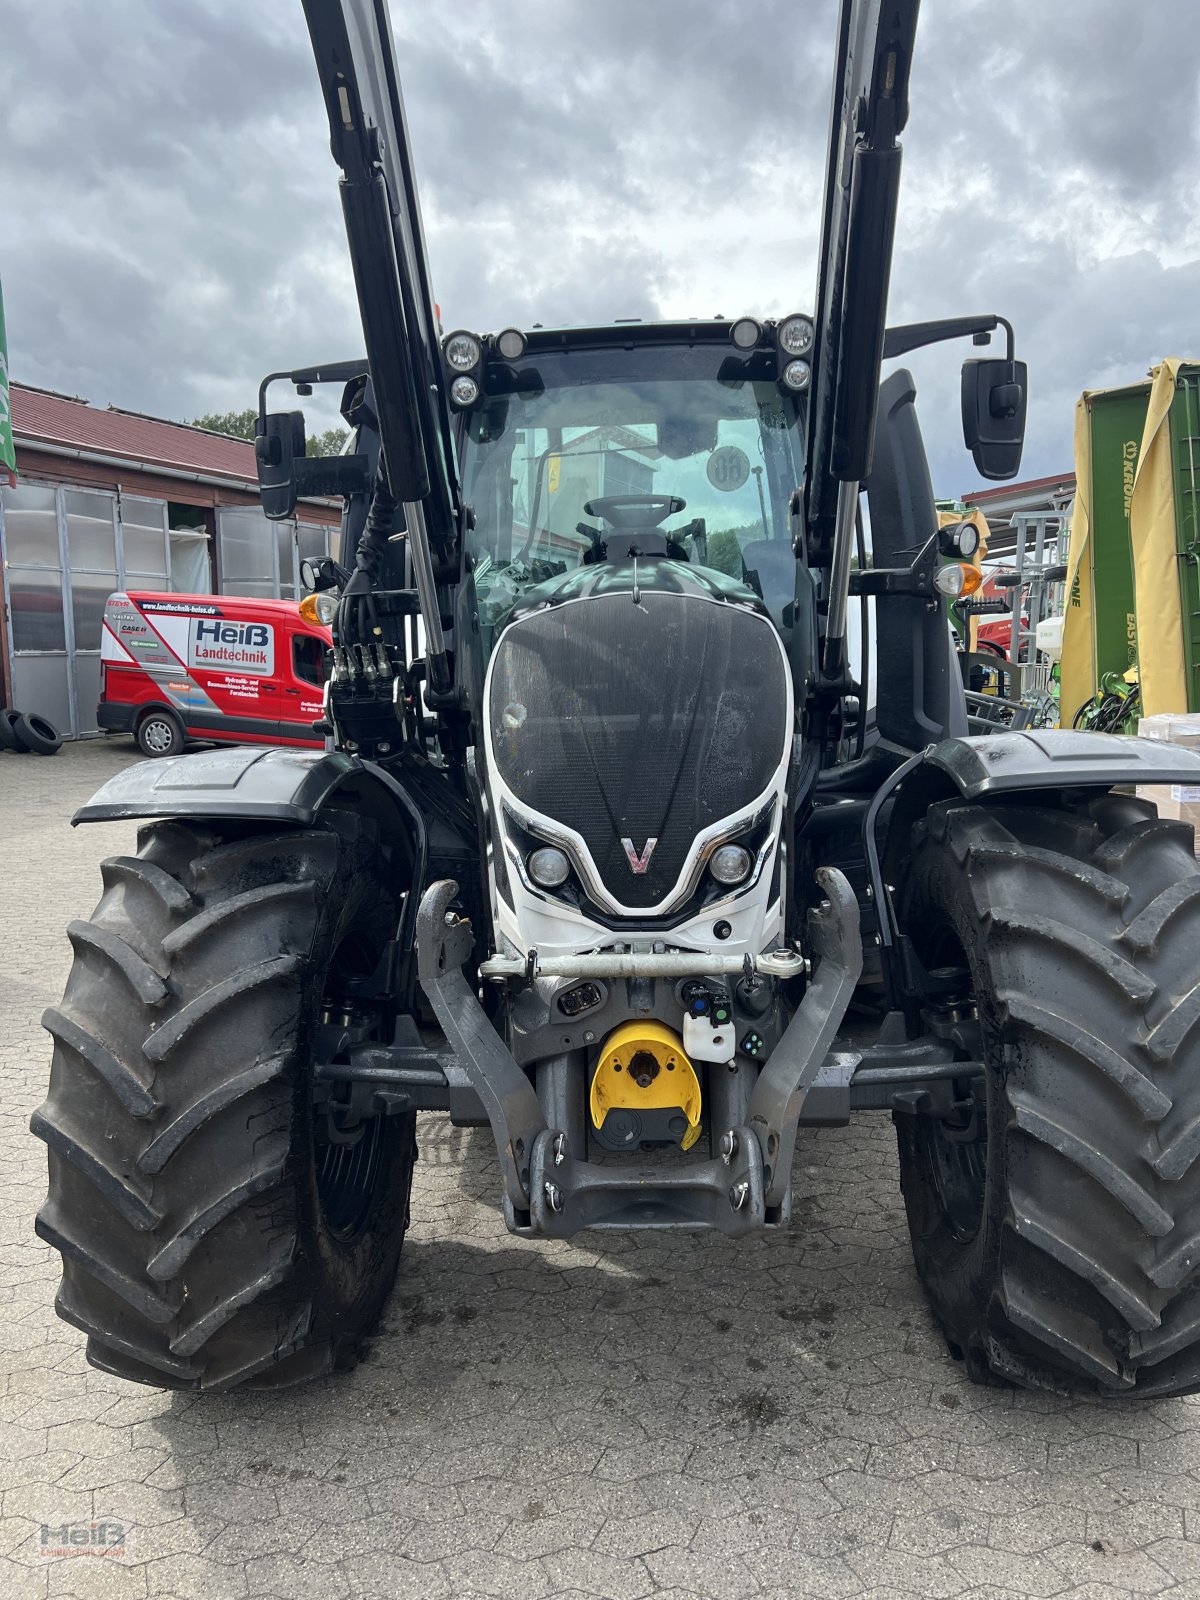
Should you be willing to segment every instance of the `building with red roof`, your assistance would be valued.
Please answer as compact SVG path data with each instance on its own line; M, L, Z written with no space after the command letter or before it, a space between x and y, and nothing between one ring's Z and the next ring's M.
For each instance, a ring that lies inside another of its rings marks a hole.
M1040 520L1048 547L1068 526L1069 512L1075 496L1076 478L1073 470L1056 475L1008 483L970 492L962 496L962 505L982 511L987 520L989 529L989 559L1014 561L1023 537L1026 550L1032 549L1037 526Z
M96 732L101 620L107 594L121 588L293 598L298 595L300 560L330 552L340 520L340 504L330 501L302 501L292 521L270 523L260 509L254 446L246 440L13 382L11 402L18 482L0 489L0 564L4 575L0 620L0 702L47 716L69 738Z

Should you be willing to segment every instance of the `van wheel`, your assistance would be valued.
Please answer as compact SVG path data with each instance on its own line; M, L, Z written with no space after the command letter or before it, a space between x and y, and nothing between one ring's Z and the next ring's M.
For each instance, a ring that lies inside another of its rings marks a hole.
M137 743L143 754L149 758L165 757L180 754L184 746L184 730L178 718L172 712L156 709L145 714L138 722L135 735Z

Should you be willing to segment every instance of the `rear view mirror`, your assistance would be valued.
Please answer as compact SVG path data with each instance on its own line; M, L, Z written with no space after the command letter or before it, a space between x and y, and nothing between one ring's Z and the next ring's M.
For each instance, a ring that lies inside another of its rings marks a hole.
M658 425L657 442L660 450L670 459L679 460L695 454L711 453L717 446L718 423L715 416L690 417L685 416L663 418Z
M337 497L365 493L370 487L369 462L364 454L307 457L304 417L301 411L267 414L258 417L255 450L263 511L270 520L283 520L293 515L298 497Z
M367 364L364 357L284 372L270 372L260 383L255 448L261 499L265 515L272 520L286 519L294 513L298 497L348 497L368 491L371 486L370 464L366 455L308 456L304 415L299 411L273 413L266 410L268 389L274 381L287 379L300 395L312 394L314 384L343 383L342 411L351 427L376 426L374 414L365 403ZM347 414L352 406L357 410L354 417Z
M981 475L988 479L1007 479L1016 476L1020 466L1027 412L1027 365L1023 361L999 359L968 359L962 366L961 399L964 440Z
M260 414L256 428L255 451L263 508L268 517L276 520L288 517L294 512L297 498L296 469L297 460L306 457L306 441L304 415L300 411Z

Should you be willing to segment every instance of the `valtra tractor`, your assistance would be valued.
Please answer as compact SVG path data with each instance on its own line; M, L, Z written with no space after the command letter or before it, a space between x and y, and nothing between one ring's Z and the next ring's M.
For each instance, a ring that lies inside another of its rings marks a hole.
M1020 461L1027 383L1008 325L994 314L887 329L885 314L917 0L841 0L815 309L812 316L439 332L386 0L303 0L331 130L367 356L264 380L256 446L266 512L286 518L300 493L344 496L341 557L308 564L315 609L332 620L320 751L222 749L133 766L108 782L74 820L142 819L138 853L106 860L98 909L68 929L76 956L63 1001L44 1019L55 1043L49 1095L32 1124L49 1149L50 1193L36 1226L64 1261L57 1305L102 1370L166 1388L274 1387L349 1365L393 1286L405 1232L421 1111L492 1129L507 1229L530 1241L599 1228L708 1228L739 1238L789 1226L796 1143L865 1109L891 1113L917 1269L951 1351L975 1378L1074 1391L1171 1395L1200 1387L1200 882L1191 833L1132 796L1136 783L1200 782L1200 760L1164 744L1063 731L970 737L946 607L965 585L975 529L939 526L908 373L880 362L936 340L1004 333L1006 353L963 365L964 438L984 476L1012 477ZM267 409L271 381L339 384L353 446L334 460L306 460L302 414ZM847 649L853 610L862 617L862 652Z

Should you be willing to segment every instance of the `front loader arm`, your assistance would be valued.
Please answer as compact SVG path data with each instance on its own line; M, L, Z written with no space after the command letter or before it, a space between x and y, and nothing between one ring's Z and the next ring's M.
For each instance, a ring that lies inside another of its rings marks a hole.
M450 547L457 531L459 500L439 351L437 321L409 138L385 0L302 0L330 122L332 153L342 172L341 195L389 481L395 499L422 505L434 549Z
M342 172L340 191L365 341L382 456L381 479L363 537L380 541L392 524L397 503L402 505L426 635L430 690L445 694L451 687L434 563L451 562L460 530L462 508L440 352L437 319L406 118L385 0L302 0L330 123L332 154ZM366 592L370 579L358 573L348 594Z
M844 666L845 612L858 490L870 469L902 151L896 139L907 121L907 87L920 0L842 0L826 174L815 321L814 378L808 425L805 515L809 550L816 564L828 568L825 667L827 677L836 678Z

